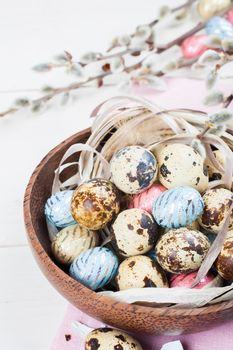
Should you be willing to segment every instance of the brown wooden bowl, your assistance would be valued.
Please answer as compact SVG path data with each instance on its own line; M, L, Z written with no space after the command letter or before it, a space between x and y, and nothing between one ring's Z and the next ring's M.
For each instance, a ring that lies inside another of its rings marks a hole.
M90 134L90 129L86 129L70 137L55 148L42 160L33 173L26 190L24 204L24 215L26 228L30 244L36 260L46 277L65 298L76 307L89 315L110 325L119 328L129 331L152 334L162 334L171 335L201 331L208 329L233 318L233 301L220 303L210 306L192 309L186 309L132 305L115 301L107 297L101 296L87 288L72 278L60 267L55 263L50 248L51 244L48 236L44 213L44 206L47 199L50 196L54 172L58 165L60 160L67 149L73 144L79 142L85 142Z

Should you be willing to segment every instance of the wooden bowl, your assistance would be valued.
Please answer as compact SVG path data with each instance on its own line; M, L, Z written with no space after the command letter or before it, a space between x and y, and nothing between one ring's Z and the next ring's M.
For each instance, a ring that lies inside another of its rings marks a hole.
M87 288L72 278L60 267L55 262L50 250L51 243L48 236L44 213L44 205L47 199L50 195L54 172L58 165L60 160L67 149L73 144L79 142L85 142L90 134L90 129L86 129L70 137L55 148L42 160L33 173L30 180L25 193L24 210L25 224L30 244L36 260L46 277L63 296L76 307L89 315L110 325L128 331L152 334L159 334L174 335L202 331L215 326L233 318L233 301L229 302L225 302L206 307L191 309L174 308L133 305L123 303L112 300L108 297L101 296Z

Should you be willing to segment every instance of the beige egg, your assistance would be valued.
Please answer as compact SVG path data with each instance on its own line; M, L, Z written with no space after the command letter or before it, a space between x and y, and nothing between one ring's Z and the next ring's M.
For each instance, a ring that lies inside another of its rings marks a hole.
M200 228L200 226L198 220L193 221L191 224L190 224L186 226L187 229L192 230L199 230ZM167 233L170 229L168 228L167 228L165 229L160 230L162 235L163 234Z
M161 267L157 263L157 262L146 256L141 255L128 258L121 263L119 267L118 273L116 278L116 282L120 290L124 290L133 288L137 288L154 287L163 288L168 287L168 282L165 274Z
M143 191L151 185L156 180L158 168L157 165L157 161L154 155L149 151L145 148L138 146L128 146L118 151L112 158L110 163L111 177L113 182L122 192L130 194L135 194Z
M144 210L137 208L123 210L117 217L111 228L113 238L113 242L117 249L120 255L126 257L138 255L148 252L155 244L157 240L158 236L158 230L157 225L150 214Z
M156 153L157 158L159 167L159 179L160 183L164 185L168 189L179 186L190 186L201 192L205 191L208 186L208 174L202 158L192 147L182 144L168 144L161 148Z
M205 162L205 164L207 168L209 176L209 178L211 181L216 180L220 180L222 179L222 175L219 170L215 168L211 161L208 158ZM218 150L217 150L213 152L213 153L217 161L224 167L225 167L225 158L222 152Z
M164 270L173 273L177 274L182 273L188 273L197 270L200 266L208 251L210 247L210 243L207 237L199 231L191 230L186 229L188 228L181 228L177 230L173 229L169 231L161 237L156 246L155 250L158 262Z
M223 225L227 215L233 199L233 193L227 189L221 188L211 189L205 192L203 197L204 203L204 210L202 215L199 220L200 225L209 232L218 234ZM230 230L233 226L233 214L232 214L229 226Z
M220 276L224 279L228 281L233 282L233 230L232 230L227 233L227 237L224 243L221 251L217 259L216 258L215 266Z
M199 14L202 18L202 19L207 20L214 16L219 14L219 13L225 9L230 6L231 2L230 0L199 0L197 5L197 9Z
M107 223L111 221L116 215L120 209L120 202L119 193L117 189L114 184L109 181L102 179L93 179L80 185L75 191L71 203L71 211L74 218L79 224L79 225L87 228L93 230L98 230L105 227Z
M106 327L107 328L102 328L96 329L92 331L86 336L85 341L85 350L143 350L139 342L131 336L124 332L119 330Z
M77 225L72 225L65 228L60 231L55 237L52 242L51 246L53 254L58 261L64 264L71 264L77 256L84 252L90 248L97 246L99 241L98 234L97 232L88 230L76 224Z

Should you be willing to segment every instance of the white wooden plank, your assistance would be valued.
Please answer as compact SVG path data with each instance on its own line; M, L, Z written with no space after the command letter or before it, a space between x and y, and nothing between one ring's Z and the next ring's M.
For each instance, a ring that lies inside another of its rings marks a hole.
M28 247L19 247L15 248L0 248L0 270L1 282L0 305L0 350L45 350L49 349L50 344L64 313L67 303L65 299L60 296L44 277L33 259Z

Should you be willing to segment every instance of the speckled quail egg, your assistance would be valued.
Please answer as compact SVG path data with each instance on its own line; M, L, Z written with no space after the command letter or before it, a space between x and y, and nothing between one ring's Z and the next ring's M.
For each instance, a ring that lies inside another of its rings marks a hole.
M157 174L157 161L154 155L149 151L145 148L138 146L128 146L118 151L112 158L110 163L110 167L112 179L113 182L122 192L130 194L135 194L140 192L147 188L155 181Z
M197 270L200 266L208 251L210 247L210 244L207 237L199 231L189 230L186 228L181 228L176 230L172 229L162 236L158 242L155 249L158 262L164 270L175 274L184 273L188 273Z
M126 333L122 331L105 327L107 328L102 328L96 329L92 331L86 336L85 341L85 350L143 350L141 346L138 341L131 336Z
M233 199L233 193L226 189L222 188L213 189L207 190L203 196L204 204L204 210L202 215L199 220L200 225L205 229L213 233L218 233L222 227L227 215ZM233 214L232 214L229 226L229 231L233 226Z
M232 230L227 233L227 236L224 243L221 251L217 259L216 260L215 265L216 269L221 277L228 281L233 282L233 230Z
M206 190L208 186L208 173L203 160L201 156L191 147L184 144L168 144L161 148L156 152L156 156L158 161L159 171L158 177L160 182L168 189L178 186L190 186L196 189L200 192L202 192Z
M60 231L55 237L52 242L51 248L54 256L60 262L64 264L71 264L77 256L84 252L90 248L95 247L98 243L99 239L98 232L89 230L76 224L77 225L72 225L65 228Z
M152 216L144 210L136 208L128 209L123 211L118 215L111 228L113 238L113 242L116 247L120 255L126 257L143 254L147 252L154 246L156 241L158 237L158 231L156 223L153 220Z
M116 282L120 290L124 290L133 288L137 288L154 287L163 288L168 287L168 282L166 276L164 272L157 262L146 256L139 255L132 257L128 258L121 263L119 267L118 273L116 278Z
M207 168L209 176L209 178L211 181L216 180L221 180L222 178L222 173L217 169L216 169L208 157L205 162L205 164ZM214 151L213 152L214 156L220 165L224 168L225 166L225 158L222 152L218 150Z
M72 214L75 219L81 226L94 230L98 230L106 226L107 223L111 221L120 210L120 205L119 194L117 188L109 181L102 179L93 179L89 181L80 185L75 191L72 200L71 204L71 208Z

